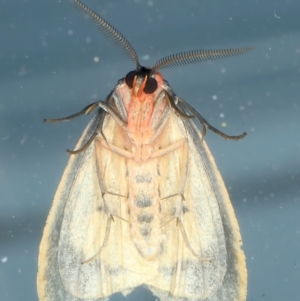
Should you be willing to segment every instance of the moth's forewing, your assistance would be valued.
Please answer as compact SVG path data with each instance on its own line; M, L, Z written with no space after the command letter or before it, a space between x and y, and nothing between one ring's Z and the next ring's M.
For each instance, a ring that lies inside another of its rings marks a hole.
M241 249L242 245L242 239L238 223L228 193L221 176L218 170L214 159L208 147L205 142L201 140L199 129L192 122L189 126L193 128L194 136L197 135L200 138L194 140L197 152L203 161L207 175L210 180L212 190L214 193L218 202L219 209L222 222L227 252L227 259L226 272L222 288L219 293L221 295L215 300L246 300L247 290L247 273L245 257L243 250Z
M246 300L247 288L247 273L244 253L241 248L242 244L242 240L237 220L225 186L221 176L218 170L214 159L210 151L202 137L200 131L193 121L189 119L184 119L185 128L190 136L188 137L190 156L189 157L189 168L191 168L189 179L194 179L194 184L190 186L194 191L198 189L202 191L202 181L196 175L206 178L203 183L209 197L206 201L212 206L214 214L211 221L216 226L222 224L227 256L226 257L226 270L224 279L219 290L207 300ZM196 192L193 194L194 200L201 212L201 202ZM214 200L216 200L218 209L214 207ZM222 250L222 243L221 243L219 250ZM183 111L185 109L179 105ZM160 295L161 299L163 299L163 295ZM218 242L222 242L220 238Z
M93 177L93 169L89 170L91 166L90 161L94 162L94 148L92 145L88 150L70 158L56 193L54 199L49 215L47 219L40 247L38 265L38 274L37 283L39 299L42 300L77 300L66 291L59 272L60 267L58 254L59 250L59 245L62 245L63 239L69 233L62 233L62 224L66 215L72 214L72 212L68 213L66 209L69 205L70 196L77 183L78 174L86 175L91 174ZM85 144L89 136L94 132L97 125L97 117L95 117L88 125L80 139L77 145L79 147ZM70 237L76 235L76 232L71 231ZM97 189L97 187L92 187L92 189Z

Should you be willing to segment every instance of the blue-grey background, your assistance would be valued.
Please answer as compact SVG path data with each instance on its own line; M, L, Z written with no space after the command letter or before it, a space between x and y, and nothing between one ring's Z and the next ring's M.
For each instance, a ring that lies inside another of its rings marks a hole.
M300 300L300 102L300 17L300 0L226 1L204 0L200 1L139 1L85 0L86 4L106 18L130 40L140 55L141 63L150 66L163 56L184 50L257 46L255 50L237 57L165 70L163 74L177 94L194 106L212 124L230 134L249 133L241 142L226 141L209 131L206 138L229 190L242 233L249 274L248 300ZM65 149L74 147L90 117L82 117L67 123L55 125L42 123L44 117L55 118L72 114L98 99L104 99L118 80L135 66L114 44L108 41L69 1L23 0L16 1L0 0L0 236L0 300L15 301L37 301L36 284L38 246L55 191L68 159ZM154 300L150 293L142 290L130 296L130 300Z

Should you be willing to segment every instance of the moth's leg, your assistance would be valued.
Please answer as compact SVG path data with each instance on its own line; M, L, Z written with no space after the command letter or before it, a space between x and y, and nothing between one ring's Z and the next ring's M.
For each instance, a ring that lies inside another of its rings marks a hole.
M156 101L149 126L149 130L151 130L153 134L152 138L150 142L155 140L155 139L159 134L165 125L168 120L170 115L172 112L172 107L168 105L164 108L163 112L161 115L160 111L165 104L164 103L166 102L166 98L167 98L167 102L169 102L168 95L163 91L161 91L161 92L157 97Z
M173 95L169 92L166 89L166 93L169 99L169 102L172 108L175 110L178 115L184 118L193 119L194 117L193 115L189 115L180 110L176 104L178 103L178 100L176 96L175 98L175 94Z
M44 119L44 122L52 123L56 123L65 121L69 121L69 120L73 119L82 115L87 115L92 112L92 111L98 107L99 107L99 103L103 101L98 101L89 105L79 112L66 117L54 119Z
M163 228L164 227L175 219L177 218L175 217L173 217L170 219L162 225L161 226L160 228Z
M180 139L180 140L164 148L160 149L156 151L153 151L150 157L150 159L153 159L158 157L163 156L176 150L180 148L186 144L186 139Z
M152 130L153 135L150 142L154 141L155 139L161 132L166 123L169 119L170 115L172 112L172 110L175 110L176 115L177 115L184 119L189 119L194 118L194 116L186 114L177 107L176 103L178 102L177 98L176 97L171 95L172 90L171 92L163 89L157 97L155 106L154 107L154 112L153 110L151 121L149 125L149 129ZM167 105L164 109L162 115L160 112L166 101Z
M106 195L110 195L119 198L126 198L126 196L118 193L109 191L105 182L103 174L101 160L101 156L98 155L97 146L96 147L96 151L94 152L94 156L96 156L97 168L97 174L98 182L100 187L101 193L101 195L107 214L111 216L115 216L126 221L126 220L121 217L119 217L116 213L111 210L108 210L109 208L105 202ZM104 142L101 146L106 145Z
M176 221L176 225L179 226L182 236L186 245L193 255L199 259L199 260L204 261L211 262L212 260L212 258L210 257L203 257L196 253L193 249L190 244L185 230L184 227L183 223L179 217L177 217Z
M114 221L114 217L115 217L129 224L130 222L124 218L120 216L117 215L113 215L111 216L113 221Z
M66 117L54 119L47 119L49 118L44 119L44 122L52 123L56 123L66 121L76 118L82 115L87 115L91 113L94 110L99 107L101 108L112 116L122 127L126 126L126 124L122 119L106 102L100 100L98 101L93 103L89 105L83 109L81 111ZM108 100L109 102L112 96L109 96Z
M92 135L84 145L84 146L79 149L75 150L71 150L67 149L67 152L70 154L77 154L82 152L86 150L98 135L99 134L95 131Z
M149 159L153 159L167 154L172 152L177 149L181 147L186 143L186 139L180 139L180 140L166 147L156 151L152 152L151 157L150 155ZM129 159L133 159L133 153L131 152L114 145L109 143L101 143L101 146L125 158Z
M102 131L102 127L104 120L105 114L104 112L102 113L99 112L99 114L95 128L94 132L87 141L82 147L76 150L71 150L67 149L67 152L70 154L76 154L80 153L84 151L89 147L96 137L100 134L104 139L106 142L106 138L104 135Z
M106 111L101 113L99 113L97 124L95 128L95 131L85 144L80 149L74 150L69 150L68 148L67 152L70 154L77 154L82 152L86 150L94 140L100 134L106 142L107 145L108 143L104 134L102 131L103 122L105 116L105 112L112 116L122 128L126 129L126 124L118 114L107 104L103 102L100 101L95 103L92 105L99 106L102 110ZM83 113L88 107L78 113L65 118L61 118L59 121L63 121L67 118L71 118L70 117L74 118L80 115L82 111ZM89 112L87 114L91 112L89 110ZM69 120L71 119L66 119Z
M121 156L122 157L129 159L133 159L133 153L129 151L126 150L107 142L103 143L100 139L99 142L101 146L102 147L115 153Z
M204 261L211 262L212 258L210 257L204 257L197 253L192 247L190 243L183 224L182 217L184 214L184 205L183 207L184 201L184 196L181 192L177 194L173 194L168 196L161 199L162 203L165 200L174 198L177 199L174 209L175 209L172 217L161 226L161 228L165 227L166 225L175 220L176 220L176 227L179 227L182 237L186 246L194 256L198 258L199 260Z
M100 132L101 136L105 139L106 142L106 138L104 135L102 131L102 127L105 115L105 112L109 114L113 117L118 124L124 129L126 129L126 124L119 114L112 109L108 104L113 99L113 95L111 94L108 98L106 102L101 101L101 100L96 102L89 105L79 112L66 117L54 119L44 119L44 122L53 123L68 121L82 115L87 115L97 108L100 107L104 112L99 112L99 117L95 132L92 135L85 144L84 146L79 149L75 150L68 150L66 151L70 154L77 154L86 150L94 140L99 134Z
M105 247L106 247L109 236L110 231L111 227L111 222L114 222L114 217L118 218L123 221L127 223L130 223L127 220L117 215L111 214L108 217L107 222L105 234L102 245L100 247L98 251L91 257L82 261L81 264L85 264L90 262L94 260L102 251Z
M106 227L105 235L103 241L103 242L98 251L91 257L82 261L81 264L85 264L92 261L93 260L98 256L105 247L107 243L110 231L111 226L111 222L113 219L111 215L109 216L108 217Z
M109 238L110 232L112 226L115 221L115 218L117 218L124 222L129 223L129 221L122 217L118 211L118 203L122 198L126 198L126 196L120 193L108 190L105 180L105 177L102 163L101 158L98 154L97 147L92 155L95 156L96 167L97 179L96 181L100 188L101 196L98 201L95 210L104 213L103 217L106 216L107 221L104 236L101 241L99 246L94 253L90 254L84 258L81 263L85 264L92 261L103 251L107 244Z
M182 99L176 96L176 97L178 100L178 102L180 102L187 108L188 108L199 121L202 125L203 126L202 133L202 139L206 134L206 129L208 129L219 135L225 139L228 140L239 140L243 138L248 134L245 131L243 134L236 136L231 136L224 133L220 131L208 123L206 119L203 118L201 114L197 112L194 108Z

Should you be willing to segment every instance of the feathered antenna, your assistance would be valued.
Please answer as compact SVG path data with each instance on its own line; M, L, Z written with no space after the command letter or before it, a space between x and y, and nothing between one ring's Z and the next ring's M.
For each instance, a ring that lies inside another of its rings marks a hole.
M178 53L167 56L157 61L151 70L151 74L155 73L158 69L162 69L176 66L183 65L210 60L212 60L229 57L241 54L250 50L254 49L254 47L247 47L243 48L230 49L210 50L199 50L183 52ZM135 62L136 66L136 70L140 70L141 68L137 54L133 47L125 37L114 27L102 17L78 0L73 0L74 4L82 11L89 16L99 29L121 47L126 54Z
M183 52L167 56L157 61L151 71L153 73L157 70L176 66L183 65L210 60L212 60L229 57L241 54L247 51L254 49L254 47L246 47L244 48L229 49L211 50L199 50Z
M77 0L73 0L73 1L80 10L87 14L101 31L112 39L116 44L120 45L124 52L135 62L137 70L140 68L138 57L136 52L132 46L129 42L119 31L103 18L95 12L82 3L81 1Z

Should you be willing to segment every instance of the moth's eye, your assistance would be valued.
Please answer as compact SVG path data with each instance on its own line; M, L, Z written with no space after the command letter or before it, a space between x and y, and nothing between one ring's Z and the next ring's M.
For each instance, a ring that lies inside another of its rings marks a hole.
M128 87L131 88L133 87L133 83L135 75L136 75L136 71L132 71L128 73L125 78L125 81Z
M155 89L156 91L158 84L157 86L157 82L155 78L150 78L152 77L148 78L146 84L144 88L144 92L147 94L151 94L151 93L155 92Z

